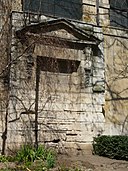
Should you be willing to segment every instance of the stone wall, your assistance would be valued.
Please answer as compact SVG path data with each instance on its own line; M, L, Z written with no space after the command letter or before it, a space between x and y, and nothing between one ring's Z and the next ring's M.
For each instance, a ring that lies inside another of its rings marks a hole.
M84 50L75 50L63 48L51 47L37 44L33 48L33 43L31 42L27 45L20 41L15 34L17 30L19 30L28 25L35 24L52 19L43 15L22 13L22 5L20 0L14 0L12 6L8 1L1 1L3 5L8 4L3 8L0 9L0 17L1 23L0 27L1 31L1 45L2 49L1 56L0 73L6 67L10 60L12 61L11 70L10 74L5 73L4 78L0 76L0 107L1 113L0 132L2 137L1 140L1 147L6 141L6 134L7 136L7 149L18 146L23 142L34 141L34 122L35 118L36 76L36 60L37 56L53 56L59 58L80 60L80 66L77 71L69 75L45 73L41 71L39 95L39 139L40 143L44 142L51 145L61 147L64 149L71 147L78 149L85 148L85 144L90 143L93 137L99 134L107 134L111 135L120 134L127 134L128 111L127 82L127 68L128 55L127 29L125 29L110 27L109 11L110 7L108 0L103 0L99 1L99 17L97 14L96 1L93 0L83 1L83 15L82 22L72 21L72 24L90 33L104 41L99 45L99 49L97 52L97 48L86 48ZM72 38L71 34L68 34L64 29L53 34L58 34ZM91 65L91 72L88 79L86 72L90 71L90 67ZM99 19L100 28L96 26L97 24L97 16ZM91 51L91 58L86 58ZM86 86L85 82L89 82L89 86ZM104 84L106 95L104 98ZM8 78L6 75L10 77L10 81L8 83ZM104 76L104 68L105 70L105 79Z
M38 41L33 48L30 43L27 45L21 42L16 36L16 31L20 29L29 21L29 25L34 22L30 20L31 16L27 17L21 13L13 12L12 15L12 31L11 56L14 61L11 68L10 79L10 103L9 107L7 147L10 148L15 145L15 147L23 143L30 142L30 141L34 142L35 116L36 82L36 60L37 56L42 56L53 57L57 59L76 60L80 61L80 64L76 72L70 74L58 73L53 73L41 71L40 73L38 109L39 135L38 137L39 143L45 143L57 147L62 150L66 150L68 148L83 148L83 144L87 144L92 142L94 136L96 136L104 131L104 127L105 119L103 114L104 98L104 65L103 46L101 42L98 49L87 47L85 49L81 50L66 48L61 48L54 46L41 45ZM90 31L93 31L95 36L102 40L102 33L100 28L95 28L90 26ZM72 40L72 35L61 29L61 35L65 35ZM89 28L84 24L75 23L80 28ZM45 18L45 22L47 18L43 16L39 18ZM28 71L28 63L30 65Z
M104 134L113 135L123 134L127 134L127 125L128 119L127 120L128 114L127 110L128 106L127 89L128 89L127 76L128 46L128 37L127 30L126 28L118 27L112 27L110 24L110 8L109 1L107 0L101 0L103 1L99 1L99 25L102 27L104 36L104 48L105 62L106 90L106 94L105 109L104 107L106 122L105 130ZM84 12L83 13L83 20L88 23L93 23L91 24L97 25L96 18L97 18L97 14L96 1L89 0L87 1L82 1L84 2L83 7Z
M127 121L128 109L128 95L128 68L127 64L128 58L128 40L127 30L110 28L106 28L104 31L105 47L106 75L106 103L105 107L106 117L106 133L111 135L120 134L126 134L127 136L127 125L128 119Z
M0 134L1 138L0 143L1 147L5 148L4 147L4 145L6 141L6 134L7 120L6 120L8 113L8 109L9 85L9 67L7 64L9 63L10 59L10 22L10 17L11 5L10 1L6 0L5 1L1 0L0 3L0 48L1 46L0 57L1 60L0 65ZM2 153L4 152L3 150Z
M98 1L94 0L83 0L83 21L84 21L89 24L92 24L97 25L97 21L98 21L100 26L108 26L110 25L109 16L109 8L110 10L109 0L99 0L99 3L97 4Z

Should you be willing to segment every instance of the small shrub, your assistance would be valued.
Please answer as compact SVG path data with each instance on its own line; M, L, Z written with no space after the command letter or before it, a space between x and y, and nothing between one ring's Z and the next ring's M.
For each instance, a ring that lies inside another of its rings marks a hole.
M0 162L4 163L5 162L14 162L18 161L16 168L6 168L2 170L5 171L11 171L15 170L18 171L18 170L22 171L29 170L29 168L35 171L45 171L49 170L49 169L54 167L56 158L55 152L50 149L46 149L44 146L40 145L36 148L33 146L29 145L25 145L21 147L16 154L17 155L12 156L8 156L0 155Z
M11 155L13 156L10 155L8 156L6 156L7 161L10 162L15 162L15 156Z
M40 145L39 145L37 149L35 149L36 160L37 159L41 159L45 160L47 156L47 151L48 151L44 146Z
M48 168L53 168L55 164L55 155L51 150L49 151L48 151L46 159L47 167Z
M96 137L95 136L93 143L93 147L94 153L100 156L103 156L108 157L113 159L128 160L128 136L110 136L102 135L104 136Z
M52 150L47 149L43 146L41 145L37 147L39 148L33 148L35 147L28 145L23 146L19 151L18 151L16 156L15 159L15 160L19 162L23 162L26 166L30 166L32 163L33 162L37 160L40 160L42 163L42 168L46 168L44 167L50 168L54 167L55 161L55 155Z
M0 162L5 163L3 162L8 162L8 160L6 156L2 155L0 155Z
M24 145L26 146L22 146L20 150L18 151L15 159L19 162L26 162L24 163L29 162L33 162L34 161L36 156L35 157L35 152L33 147L29 145Z

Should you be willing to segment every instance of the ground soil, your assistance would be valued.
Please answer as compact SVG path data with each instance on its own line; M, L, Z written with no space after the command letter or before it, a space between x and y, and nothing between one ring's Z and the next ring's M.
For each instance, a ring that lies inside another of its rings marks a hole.
M84 154L79 154L75 155L71 153L69 154L71 155L67 154L59 154L57 160L56 167L52 169L49 170L53 171L57 171L61 170L58 168L63 168L65 170L64 168L76 168L81 170L82 171L128 171L128 161L118 160L110 159L105 157L101 157L96 155L83 153ZM11 168L15 168L16 164L17 163L7 163L9 164L0 163L0 171L3 168L7 168L7 167Z
M60 165L64 167L72 167L79 168L83 171L128 171L128 161L117 160L111 159L105 157L101 157L96 155L90 154L79 154L74 156L70 154L71 155L59 155L58 160L58 165Z

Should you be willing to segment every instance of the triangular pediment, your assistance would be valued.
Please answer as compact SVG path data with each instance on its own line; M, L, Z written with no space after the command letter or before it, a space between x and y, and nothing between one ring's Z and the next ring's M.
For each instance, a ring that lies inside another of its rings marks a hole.
M68 40L77 40L75 41L80 40L72 34L67 31L68 30L63 29L59 29L59 30L52 31L44 33L41 34L43 35L47 36L45 35L59 38L67 39Z
M24 39L25 37L25 35L29 34L29 36L32 35L39 35L37 36L44 35L52 35L52 34L56 36L57 37L59 37L67 39L75 39L81 41L86 41L91 42L97 44L101 43L100 42L100 40L91 34L90 34L85 31L84 31L78 27L74 26L76 25L67 20L63 19L54 19L49 21L48 21L32 25L26 26L20 30L19 29L16 33L17 35L20 39Z

